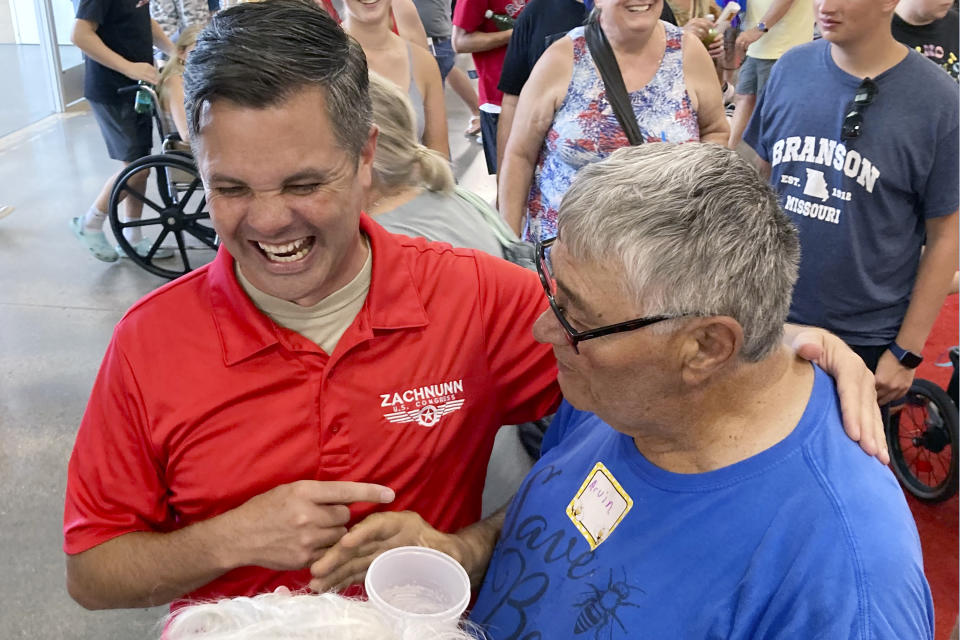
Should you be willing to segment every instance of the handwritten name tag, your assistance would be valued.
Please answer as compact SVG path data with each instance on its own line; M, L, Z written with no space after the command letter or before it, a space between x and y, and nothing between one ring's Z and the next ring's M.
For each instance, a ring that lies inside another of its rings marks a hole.
M633 505L633 501L611 473L601 462L597 462L586 478L566 509L566 513L593 550L609 537Z

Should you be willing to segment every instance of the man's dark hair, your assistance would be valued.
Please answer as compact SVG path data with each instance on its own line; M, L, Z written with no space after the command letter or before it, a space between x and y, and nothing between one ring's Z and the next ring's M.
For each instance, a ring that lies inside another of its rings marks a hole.
M325 11L314 3L301 0L266 0L265 2L241 4L219 12L199 36L196 47L189 57L184 72L185 104L191 139L197 140L200 116L204 103L225 100L244 107L265 108L282 103L299 91L314 87L324 88L327 114L339 145L358 156L367 140L372 121L372 112L368 89L369 80L365 56L359 44L347 35Z

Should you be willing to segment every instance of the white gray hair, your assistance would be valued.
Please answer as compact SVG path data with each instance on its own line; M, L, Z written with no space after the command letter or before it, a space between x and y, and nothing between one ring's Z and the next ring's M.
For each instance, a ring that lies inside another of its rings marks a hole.
M563 245L575 259L622 268L626 287L645 315L725 315L737 320L745 333L740 358L753 363L766 357L780 341L797 275L799 243L795 227L779 207L777 194L746 161L730 150L715 144L688 143L684 145L657 143L619 149L606 160L582 168L562 201L558 221L558 235ZM668 322L660 330L676 329L676 324Z
M371 603L330 593L318 594L295 594L280 591L249 597L226 598L215 602L195 604L177 610L168 617L163 640L474 640L485 637L476 629L473 636L457 626L436 627L425 623L398 621L382 613Z

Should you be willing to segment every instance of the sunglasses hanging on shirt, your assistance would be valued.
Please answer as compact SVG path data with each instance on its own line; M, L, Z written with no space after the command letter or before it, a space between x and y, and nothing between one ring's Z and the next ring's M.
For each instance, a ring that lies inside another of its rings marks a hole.
M866 76L858 87L853 100L849 105L842 126L841 140L844 141L860 137L863 133L864 121L864 112L867 106L873 102L878 92L877 84L870 78Z

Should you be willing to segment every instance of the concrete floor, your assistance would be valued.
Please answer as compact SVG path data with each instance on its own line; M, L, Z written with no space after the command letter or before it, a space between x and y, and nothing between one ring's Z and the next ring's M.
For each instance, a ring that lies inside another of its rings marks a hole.
M0 222L0 577L0 639L70 638L103 640L159 637L157 623L165 608L87 613L72 601L65 591L62 543L62 514L66 467L73 441L94 377L116 321L133 302L164 282L124 260L111 265L93 259L66 227L70 217L84 213L105 179L120 167L108 158L92 115L82 108L67 114L52 117L0 139L0 205L15 205L15 212ZM490 200L496 187L484 168L481 147L461 136L468 114L452 93L447 98L455 172L462 183ZM509 487L525 473L523 457L509 441L503 448L505 475L487 499L495 507L509 495Z

